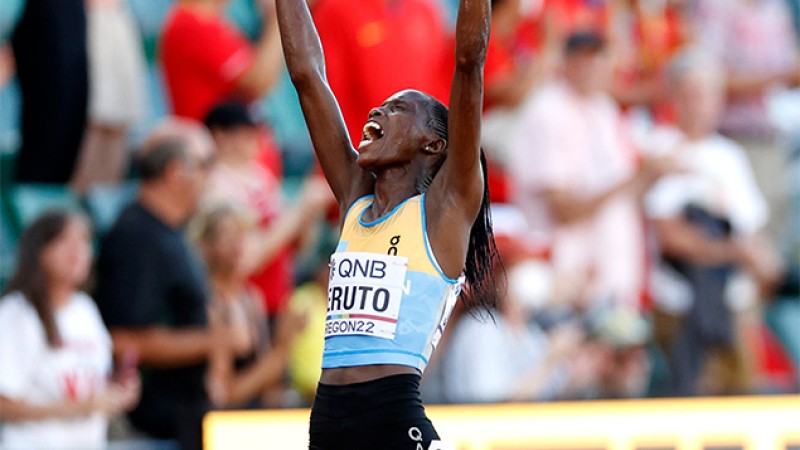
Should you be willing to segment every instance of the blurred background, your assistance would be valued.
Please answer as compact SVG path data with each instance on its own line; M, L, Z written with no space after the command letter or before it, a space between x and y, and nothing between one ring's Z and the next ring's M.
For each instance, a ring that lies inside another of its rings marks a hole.
M327 259L337 240L338 209L319 174L296 94L285 71L272 0L4 0L0 5L0 288L0 448L200 448L201 417L210 410L309 407L318 380L326 307ZM800 0L492 0L492 28L485 69L483 144L488 157L495 238L504 267L501 303L491 314L456 309L422 383L425 404L540 402L800 393ZM326 52L327 76L356 144L370 109L398 90L416 87L448 103L457 0L308 0Z

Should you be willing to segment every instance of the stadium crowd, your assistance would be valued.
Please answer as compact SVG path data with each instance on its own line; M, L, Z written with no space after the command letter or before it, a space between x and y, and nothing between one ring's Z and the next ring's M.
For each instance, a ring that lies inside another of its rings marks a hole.
M309 406L319 376L327 298L327 259L338 238L338 209L315 164L299 105L286 73L272 0L11 0L0 5L0 315L0 449L47 448L200 449L202 415L214 409ZM495 312L466 311L457 307L422 382L425 403L478 403L800 392L800 0L492 0L492 28L485 71L483 143L489 160L494 230L503 265L501 302ZM359 142L369 110L400 89L417 88L446 101L454 62L452 24L456 2L448 0L309 0L326 54L326 74L354 141Z

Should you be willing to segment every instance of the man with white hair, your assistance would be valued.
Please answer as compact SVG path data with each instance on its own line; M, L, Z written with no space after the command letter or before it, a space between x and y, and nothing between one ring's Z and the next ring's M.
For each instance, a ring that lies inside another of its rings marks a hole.
M142 402L128 415L132 424L152 437L177 440L183 450L201 449L201 420L207 404L204 382L207 358L212 348L213 338L207 328L206 305L208 293L201 267L185 242L182 228L196 209L213 162L213 141L203 125L192 120L171 118L164 121L148 137L136 159L141 184L138 198L124 210L102 243L97 266L97 286L95 294L101 313L111 333L117 355L136 355L142 367Z
M735 348L734 304L742 305L743 294L732 296L730 284L735 273L742 272L750 276L762 297L767 296L780 280L782 268L776 253L762 232L769 218L767 204L757 185L747 158L741 146L716 132L725 103L725 70L712 56L700 48L690 48L678 54L669 66L668 77L677 116L677 127L656 128L644 146L652 154L671 154L682 169L659 180L645 197L645 212L654 225L661 257L653 282L654 293L660 314L655 327L670 330L662 343L670 360L676 394L727 393L748 389L741 360ZM703 371L712 359L716 367L725 366L728 377L717 377L716 387L703 383Z

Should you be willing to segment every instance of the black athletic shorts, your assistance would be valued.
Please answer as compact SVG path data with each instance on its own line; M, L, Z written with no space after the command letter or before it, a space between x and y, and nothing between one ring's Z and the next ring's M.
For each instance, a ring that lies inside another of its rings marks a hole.
M333 385L319 384L310 419L310 450L428 450L431 442L439 439L434 427L426 415L420 398L419 385L421 376L411 374L401 374L366 382L347 385Z

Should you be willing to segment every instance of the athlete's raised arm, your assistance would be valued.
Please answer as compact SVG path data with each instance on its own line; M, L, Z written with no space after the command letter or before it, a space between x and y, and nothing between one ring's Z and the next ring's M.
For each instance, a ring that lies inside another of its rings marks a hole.
M362 170L356 163L357 155L350 140L339 106L326 80L324 57L320 40L307 5L306 0L277 0L277 14L285 60L293 83L298 93L301 105L315 151L327 180L341 208L347 208L356 198L371 192L373 180L372 175Z
M452 81L448 122L448 133L447 158L428 191L430 202L439 202L444 206L455 204L460 205L457 209L471 225L480 208L483 194L483 178L480 160L480 136L483 95L483 69L488 41L491 15L489 0L461 0L456 25L456 40L455 69Z

